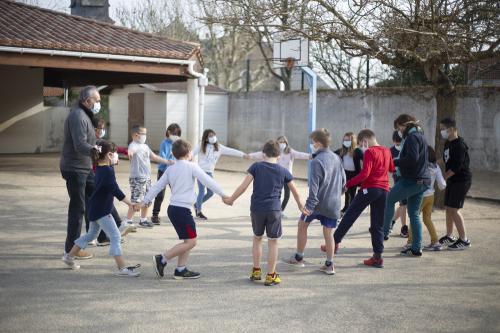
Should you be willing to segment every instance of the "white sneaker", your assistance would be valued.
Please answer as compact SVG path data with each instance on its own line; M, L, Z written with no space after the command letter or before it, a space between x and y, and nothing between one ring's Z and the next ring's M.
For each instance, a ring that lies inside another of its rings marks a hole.
M330 266L323 265L319 270L322 272L323 272L328 275L334 275L335 273L334 267L332 263Z
M93 247L97 246L97 240L93 240L89 242L87 246L89 247Z
M138 264L134 266L128 266L118 270L116 273L117 276L136 277L140 276L140 272L136 269L140 267L140 264Z
M120 229L119 229L121 233L123 231L121 230L127 227L131 228L130 232L137 232L137 227L134 223L133 221L127 221L121 224Z
M121 234L122 237L126 236L128 233L133 232L133 231L135 227L132 222L132 224L127 223L123 223L120 227L119 230Z
M442 245L438 242L434 243L432 243L426 246L424 246L423 250L428 251L441 251L442 249Z
M76 262L74 258L69 256L69 254L64 253L63 258L62 256L62 261L68 266L72 269L75 270L80 268L80 267Z

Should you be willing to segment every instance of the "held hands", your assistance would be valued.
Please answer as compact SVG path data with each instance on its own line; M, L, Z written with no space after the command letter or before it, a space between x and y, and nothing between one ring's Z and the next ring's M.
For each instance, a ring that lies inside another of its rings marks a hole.
M251 158L249 154L244 154L243 158L249 160Z
M347 186L344 186L342 192L342 194L346 193L348 190Z
M311 212L305 208L303 204L301 203L299 203L298 206L299 210L306 216L312 215L311 214Z
M234 202L235 201L231 198L233 197L224 196L222 199L223 202L227 205L232 206Z

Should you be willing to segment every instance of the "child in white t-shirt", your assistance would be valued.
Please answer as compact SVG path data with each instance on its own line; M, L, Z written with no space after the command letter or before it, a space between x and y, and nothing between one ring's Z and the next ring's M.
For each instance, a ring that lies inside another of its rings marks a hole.
M151 186L151 160L161 163L170 165L174 162L164 159L155 154L146 143L146 139L147 131L145 127L138 125L132 127L131 131L133 140L128 147L128 154L130 161L130 170L129 181L131 192L131 203L141 203L145 195ZM139 226L145 228L152 228L153 224L147 221L147 215L149 206L141 207ZM130 207L127 214L127 219L126 223L133 226L134 209Z
M215 131L211 129L206 129L203 134L201 144L196 146L193 151L193 156L198 154L198 163L201 169L208 175L213 178L213 176L216 164L221 156L224 155L243 158L249 158L248 155L241 151L224 146L218 142ZM205 186L198 180L198 196L195 205L196 217L205 221L207 218L202 212L202 205L213 196L213 192L209 188L205 195Z

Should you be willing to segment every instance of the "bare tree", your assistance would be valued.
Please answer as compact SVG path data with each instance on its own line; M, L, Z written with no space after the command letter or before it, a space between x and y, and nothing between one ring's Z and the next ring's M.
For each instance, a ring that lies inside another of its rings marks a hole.
M115 10L115 15L118 24L128 27L132 29L155 34L175 39L197 42L199 39L192 21L188 20L182 0L144 0L137 2L132 6L119 5Z
M450 64L463 64L491 57L499 53L500 10L498 1L482 0L307 0L290 2L285 0L212 0L219 6L232 6L232 14L212 17L212 21L222 24L238 22L242 29L249 29L253 31L281 31L303 36L313 41L329 43L333 41L348 55L354 57L368 57L380 60L383 64L402 69L417 69L425 73L426 79L435 87L438 119L448 116L455 117L456 107L456 92L446 67ZM436 147L439 154L442 150L438 124L436 131Z

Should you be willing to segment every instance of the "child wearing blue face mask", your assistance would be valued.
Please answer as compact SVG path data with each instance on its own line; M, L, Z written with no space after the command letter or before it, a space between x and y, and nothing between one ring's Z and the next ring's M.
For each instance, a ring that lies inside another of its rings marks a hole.
M133 141L129 145L128 150L128 154L130 161L130 171L129 180L131 192L131 201L134 203L142 203L144 196L149 190L151 186L151 160L165 164L170 164L173 162L160 157L155 154L146 143L146 139L147 131L145 127L138 125L132 127L131 132ZM148 228L152 228L153 224L147 221L147 215L149 206L141 208L139 227ZM133 226L134 209L130 207L127 214L127 219L126 223Z
M201 144L196 146L193 151L193 156L198 155L198 163L201 169L212 178L216 164L221 156L224 155L249 159L249 155L241 151L224 146L218 142L215 131L211 129L206 129L203 134ZM196 217L200 219L207 220L207 217L202 212L202 205L213 196L213 191L207 188L207 193L205 193L205 187L202 183L198 181L198 190L199 188L196 204L195 202Z

